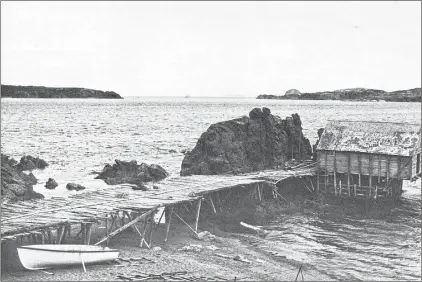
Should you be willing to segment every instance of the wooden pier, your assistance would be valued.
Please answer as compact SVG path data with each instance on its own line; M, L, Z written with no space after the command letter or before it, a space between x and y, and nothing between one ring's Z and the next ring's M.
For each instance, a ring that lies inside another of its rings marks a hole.
M202 202L211 206L215 213L224 204L224 200L228 194L235 191L252 190L259 200L262 200L265 189L270 189L274 198L281 196L275 183L293 177L310 178L316 173L316 163L310 163L299 168L288 170L271 170L240 175L223 175L207 176L199 175L169 178L155 184L159 188L148 191L135 190L129 185L119 185L98 190L72 195L67 198L55 197L49 199L24 201L2 204L1 209L1 240L16 240L18 244L51 243L60 244L65 242L74 230L78 231L76 237L80 236L83 244L91 244L91 232L93 224L100 224L104 226L104 237L94 244L107 244L111 238L128 228L132 228L139 236L139 246L151 247L151 240L153 236L154 217L158 210L164 208L166 217L166 242L168 237L171 220L176 218L188 225L192 232L197 234ZM187 205L196 207L195 220L192 227L177 213L175 207ZM160 224L163 214L156 225Z

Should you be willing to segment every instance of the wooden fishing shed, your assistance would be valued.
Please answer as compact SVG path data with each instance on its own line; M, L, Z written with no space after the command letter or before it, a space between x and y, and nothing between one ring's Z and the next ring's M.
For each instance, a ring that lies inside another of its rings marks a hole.
M317 184L317 190L335 195L362 196L371 198L399 196L402 192L403 180L415 179L421 173L421 124L416 124L381 122L349 121L329 121L322 134L316 149L318 163Z

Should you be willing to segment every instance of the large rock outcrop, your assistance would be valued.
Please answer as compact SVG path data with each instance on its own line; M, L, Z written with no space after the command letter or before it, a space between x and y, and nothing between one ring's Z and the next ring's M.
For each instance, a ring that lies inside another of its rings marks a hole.
M160 166L155 164L149 165L142 163L139 166L135 160L129 162L116 160L114 165L107 164L102 171L95 179L103 179L107 184L112 185L121 184L126 183L139 185L141 187L143 186L143 182L155 181L159 181L167 177L168 173Z
M181 175L202 174L207 175L229 173L241 173L261 170L273 168L282 168L287 160L292 158L299 159L309 158L312 154L312 149L309 140L303 136L300 118L298 114L294 114L284 120L277 116L271 114L269 108L255 108L249 113L249 117L245 117L217 123L210 126L207 131L202 134L193 150L185 154L181 169Z
M38 198L44 198L43 195L38 193L33 190L33 185L37 184L37 180L31 172L29 175L25 174L22 170L18 168L17 161L14 160L5 155L1 154L1 188L2 202L13 202L19 200L26 200Z
M1 85L1 97L20 98L86 98L109 99L123 99L120 95L112 91L103 91L84 88L60 88L37 86L23 86L5 85Z

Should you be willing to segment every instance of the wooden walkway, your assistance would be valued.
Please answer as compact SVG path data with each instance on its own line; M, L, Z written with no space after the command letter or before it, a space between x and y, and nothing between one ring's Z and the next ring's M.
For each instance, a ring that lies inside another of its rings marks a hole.
M97 243L102 243L110 237L133 225L137 222L153 215L158 208L171 207L172 212L174 206L182 203L199 202L198 213L199 217L200 201L209 194L238 187L243 189L260 188L264 183L268 183L275 187L275 183L291 177L305 177L314 175L316 171L315 165L311 164L306 166L292 170L271 170L240 175L223 175L209 176L199 175L168 178L155 184L159 188L148 191L133 190L130 185L119 185L98 190L72 195L67 198L55 197L50 199L25 201L3 204L1 206L1 234L2 240L27 237L35 242L52 243L52 230L56 235L55 243L61 243L70 232L71 225L81 225L82 237L85 244L89 244L90 238L90 228L92 224L105 221L106 229L105 239ZM141 232L135 227L143 239L146 234ZM190 229L197 231L197 222L195 228ZM115 223L121 221L120 227Z

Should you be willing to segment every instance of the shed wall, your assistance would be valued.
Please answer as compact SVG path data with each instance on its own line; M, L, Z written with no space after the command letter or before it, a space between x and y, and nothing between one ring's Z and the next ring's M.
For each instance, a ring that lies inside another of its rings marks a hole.
M359 174L385 177L403 179L409 179L416 174L416 157L403 157L382 155L362 154L351 152L319 151L318 150L317 155L319 162L319 166L321 170L326 170L329 172L348 173L350 168L350 174ZM396 176L400 168L401 171L400 176Z

